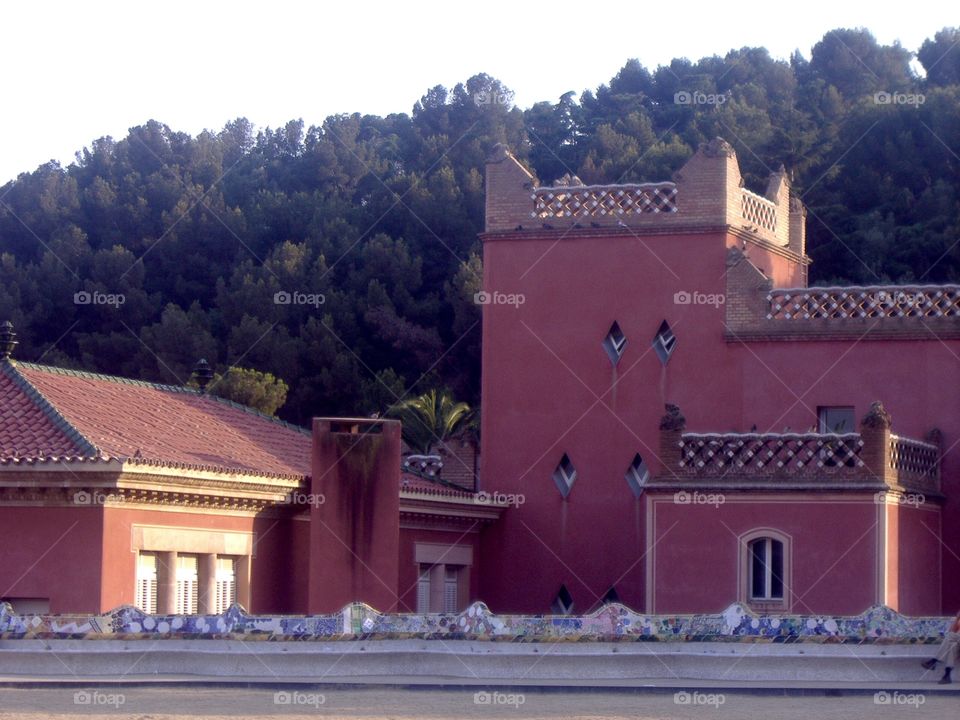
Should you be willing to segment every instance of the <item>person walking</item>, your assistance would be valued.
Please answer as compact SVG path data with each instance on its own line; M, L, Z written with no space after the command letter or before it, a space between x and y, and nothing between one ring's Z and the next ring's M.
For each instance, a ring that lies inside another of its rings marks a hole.
M951 674L960 656L960 610L956 616L947 631L935 657L930 658L922 663L922 667L928 670L933 670L939 662L943 662L945 666L944 674L938 682L942 684L952 683Z

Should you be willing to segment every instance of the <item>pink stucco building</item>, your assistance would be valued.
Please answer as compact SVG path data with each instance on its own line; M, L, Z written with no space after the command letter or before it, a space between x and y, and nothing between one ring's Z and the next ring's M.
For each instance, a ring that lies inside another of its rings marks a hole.
M486 533L481 564L483 597L496 610L590 609L607 597L654 612L718 611L736 600L770 611L855 613L880 602L907 614L934 613L960 605L958 512L960 345L960 287L808 288L804 206L791 192L785 172L774 172L761 195L744 188L733 148L718 139L702 147L668 183L584 187L569 177L556 187L543 187L501 146L488 165L484 273L482 487L526 498Z

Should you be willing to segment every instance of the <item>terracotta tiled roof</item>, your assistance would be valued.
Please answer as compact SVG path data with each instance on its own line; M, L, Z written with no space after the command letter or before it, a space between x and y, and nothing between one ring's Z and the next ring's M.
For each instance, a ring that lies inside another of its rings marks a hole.
M81 455L88 451L76 437L71 437L63 423L58 423L38 402L40 396L31 397L27 384L17 382L18 378L5 373L0 373L0 457L14 458L21 457L54 456L59 457Z
M0 361L0 462L20 462L53 457L78 459L95 457L142 461L147 464L284 476L307 476L310 472L310 433L231 402L181 388L19 362Z

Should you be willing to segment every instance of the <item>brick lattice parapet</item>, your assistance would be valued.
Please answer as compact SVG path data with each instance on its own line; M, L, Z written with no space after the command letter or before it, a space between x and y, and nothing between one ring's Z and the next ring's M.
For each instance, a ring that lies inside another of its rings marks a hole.
M929 318L960 317L960 285L888 285L874 286L788 288L770 290L766 297L768 307L766 320L801 322L818 319L838 320L878 318Z
M880 403L875 401L861 423L861 433L685 433L685 422L675 406L669 406L660 426L661 432L660 457L663 471L647 488L720 489L834 489L919 492L932 498L940 495L940 447L934 443L901 437L891 433L891 418Z
M733 253L728 260L726 310L727 337L731 340L814 340L856 338L885 339L944 339L960 337L960 285L904 285L776 288L740 253Z

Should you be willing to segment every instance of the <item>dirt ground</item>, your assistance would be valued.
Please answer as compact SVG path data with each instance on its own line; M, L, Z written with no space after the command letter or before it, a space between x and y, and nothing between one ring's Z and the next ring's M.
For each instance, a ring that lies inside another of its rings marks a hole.
M34 720L57 718L162 720L199 717L209 720L244 718L347 718L354 720L425 718L433 719L512 718L554 720L558 718L656 720L690 718L788 720L832 719L956 717L960 699L956 695L890 694L862 694L838 696L729 694L655 691L625 692L589 692L545 691L518 693L495 691L388 689L326 689L280 690L237 688L172 687L160 688L101 687L84 689L0 689L0 720Z

